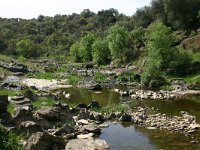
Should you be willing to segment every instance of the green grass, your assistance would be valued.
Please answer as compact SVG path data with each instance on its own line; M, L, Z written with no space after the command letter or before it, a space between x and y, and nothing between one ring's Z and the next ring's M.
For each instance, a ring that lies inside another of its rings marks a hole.
M22 140L22 136L18 136L18 135L10 131L8 131L2 126L0 126L0 139L1 143L0 146L0 150L23 150L23 146L20 144L20 140Z
M14 112L14 108L13 104L9 103L8 108L7 106L7 111L11 114L15 113Z
M47 79L51 80L52 79L56 79L56 76L55 78L54 73L46 72L37 72L33 74L31 73L28 74L28 77L31 77L39 79Z
M196 74L198 75L193 75L185 77L184 80L185 81L188 83L200 83L200 74Z
M57 102L52 98L38 98L32 103L34 108L38 108L44 106L51 106Z
M2 95L15 96L20 95L21 92L17 91L9 90L5 89L1 89L0 87L0 95Z
M130 107L128 104L120 104L116 105L109 105L104 107L98 108L92 108L93 111L98 112L103 114L115 112L127 111Z
M83 80L81 76L75 75L71 75L67 77L68 81L68 83L74 85Z
M94 75L94 79L98 82L104 82L107 78L105 75L100 72L95 72Z

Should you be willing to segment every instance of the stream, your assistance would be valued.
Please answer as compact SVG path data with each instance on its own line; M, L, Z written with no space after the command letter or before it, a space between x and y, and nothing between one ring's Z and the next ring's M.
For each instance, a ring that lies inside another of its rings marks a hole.
M169 131L151 130L147 129L144 127L134 125L129 123L111 122L105 122L110 126L107 128L103 128L100 137L101 138L107 141L112 150L170 150L174 149L175 150L200 150L200 145L198 142L200 139L200 133L195 133L192 140L188 137L187 137L180 133L170 133ZM68 99L64 99L64 102L75 106L76 104L81 103L89 104L93 100L97 101L103 106L112 105L116 105L123 102L129 102L132 107L146 106L150 108L155 108L158 112L167 114L168 115L179 115L181 111L187 111L192 115L196 116L198 124L200 121L200 97L192 97L166 101L162 100L131 100L127 98L122 98L118 93L105 89L100 92L95 92L84 89L70 88L68 89L64 89L66 92L71 94L71 97Z

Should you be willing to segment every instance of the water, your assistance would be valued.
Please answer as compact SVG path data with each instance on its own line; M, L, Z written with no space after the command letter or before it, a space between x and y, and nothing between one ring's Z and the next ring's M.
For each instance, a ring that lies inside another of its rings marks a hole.
M182 133L177 134L166 131L154 130L149 130L143 127L138 127L132 124L123 124L119 123L115 124L111 122L107 122L110 126L107 128L103 128L101 133L100 138L105 139L110 146L114 150L161 150L159 149L166 150L172 150L174 147L177 150L200 150L200 133L197 133L192 136L194 138L185 137ZM68 104L75 105L79 103L83 103L88 104L93 100L97 100L102 106L112 105L116 105L122 103L122 101L129 101L132 108L133 107L146 106L150 108L154 107L154 108L159 110L157 111L169 115L180 115L180 111L187 111L192 115L196 116L198 122L200 123L200 97L192 97L166 101L160 100L132 100L121 98L119 94L106 89L102 91L97 93L89 90L83 89L69 88L64 90L72 95L69 99L63 99ZM191 141L199 141L196 143L191 144Z
M127 126L129 127L124 126L121 124L117 123L117 124L112 123L108 123L111 125L107 128L102 129L102 134L101 132L100 138L101 138L107 141L107 142L111 148L111 149L118 150L157 150L157 149L151 142L147 135L140 131L136 128L133 126Z

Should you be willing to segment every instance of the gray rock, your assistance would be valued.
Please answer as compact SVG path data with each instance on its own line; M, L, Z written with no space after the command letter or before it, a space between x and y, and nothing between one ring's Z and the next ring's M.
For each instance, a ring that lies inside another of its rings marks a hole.
M77 138L82 139L86 139L90 138L94 136L94 133L87 133L89 134L85 134L77 135Z
M108 145L105 140L97 139L72 139L74 140L70 140L67 144L65 150L106 150L110 149Z
M55 135L69 134L74 132L74 129L68 125L66 124L64 125L60 128L55 131L54 134Z
M98 126L91 124L87 125L85 125L84 124L83 129L89 132L95 133L99 133L101 130Z
M47 132L38 132L33 134L32 134L30 138L28 140L26 145L25 146L25 150L54 150L55 146L58 149L64 149L65 143L63 139L52 135Z
M24 133L30 133L28 134L32 133L41 132L43 131L40 125L35 122L31 121L26 121L22 122L19 126L19 130L23 132Z
M19 125L23 122L25 121L29 121L34 120L33 118L32 111L28 108L30 107L19 107L21 108L17 108L14 112L14 115L11 122L12 123L16 124L14 125Z
M52 107L44 107L46 108L42 108L36 111L36 113L39 117L44 118L51 121L51 120L56 121L54 120L59 120L59 115L60 117L58 110Z

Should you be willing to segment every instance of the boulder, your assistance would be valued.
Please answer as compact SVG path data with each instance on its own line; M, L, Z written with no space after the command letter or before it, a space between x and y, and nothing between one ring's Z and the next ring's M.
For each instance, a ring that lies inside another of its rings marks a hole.
M58 110L53 107L46 107L42 108L36 111L36 113L39 117L44 118L50 121L53 120L51 121L59 120L59 115L60 117Z
M15 109L13 118L12 118L11 122L15 124L16 125L20 125L22 122L26 121L35 120L33 118L32 111L28 108L30 107L23 107Z
M84 124L83 129L89 132L96 133L100 133L101 129L97 126L93 124L88 124L90 125L85 125Z
M200 51L200 34L197 35L193 37L189 38L188 38L184 40L183 39L182 46L186 49L190 49L194 51Z
M1 84L0 87L1 88L2 88L10 90L16 90L20 91L25 89L26 87L16 83L14 83L5 82Z
M105 140L99 139L94 139L90 138L88 139L74 139L69 141L66 146L65 150L106 150L110 149L108 145Z
M86 139L90 138L94 136L94 133L87 133L89 134L85 134L77 135L77 138L82 139Z
M22 122L19 126L19 130L23 132L23 133L27 133L30 134L31 133L42 132L43 130L40 125L35 122L31 121L26 121Z
M74 132L74 129L68 125L66 124L64 125L60 128L55 131L54 134L55 135L69 134Z
M25 96L14 96L16 97L11 97L10 101L15 107L16 108L21 108L26 107L30 109L33 107L32 104L31 100L28 98L23 97Z
M0 67L1 67L8 70L12 72L20 72L25 73L29 72L29 71L28 67L22 64L16 63L8 63L1 61L0 62Z
M45 132L41 132L33 133L29 139L28 140L25 146L25 150L55 150L56 147L56 150L63 149L64 149L65 143L63 139L52 135L47 132L43 131Z

